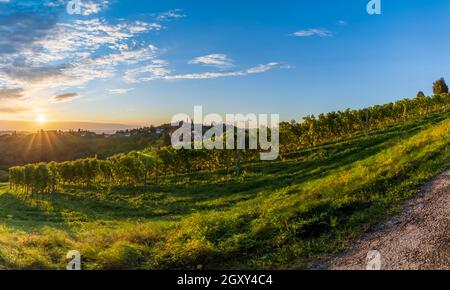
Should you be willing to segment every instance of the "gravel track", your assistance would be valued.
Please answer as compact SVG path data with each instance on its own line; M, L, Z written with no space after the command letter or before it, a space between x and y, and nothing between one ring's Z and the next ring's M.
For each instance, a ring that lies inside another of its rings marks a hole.
M372 229L341 254L312 266L313 269L356 270L365 270L368 264L368 251L378 251L381 256L381 270L409 270L450 269L450 169L425 185L417 197L407 203L399 215L385 223Z

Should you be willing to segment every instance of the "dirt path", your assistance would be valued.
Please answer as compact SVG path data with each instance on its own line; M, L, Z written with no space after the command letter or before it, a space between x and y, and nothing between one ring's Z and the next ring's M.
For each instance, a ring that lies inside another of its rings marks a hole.
M398 216L366 233L363 237L342 254L327 261L322 262L311 268L318 269L334 269L355 270L366 269L368 262L368 252L374 250L378 251L381 257L381 269L392 269L396 270L407 269L450 269L450 169L424 186L419 196L407 203L402 211Z

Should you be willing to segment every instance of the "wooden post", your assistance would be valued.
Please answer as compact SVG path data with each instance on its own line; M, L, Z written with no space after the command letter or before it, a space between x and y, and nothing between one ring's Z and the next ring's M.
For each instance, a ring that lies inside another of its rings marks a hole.
M366 121L365 128L365 132L366 136L368 135L369 127L369 111L367 108L365 111L365 117Z
M241 174L241 152L238 148L237 150L236 167L236 174L239 175Z
M147 187L147 180L148 174L149 160L150 159L146 158L145 166L144 187L144 191Z

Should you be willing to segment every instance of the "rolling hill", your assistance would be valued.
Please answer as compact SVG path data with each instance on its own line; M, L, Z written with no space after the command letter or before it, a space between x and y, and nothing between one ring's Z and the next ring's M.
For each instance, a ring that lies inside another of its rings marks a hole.
M47 194L30 196L19 190L10 190L7 184L2 184L0 190L0 267L7 269L17 268L26 269L64 269L67 262L65 256L69 250L80 250L84 269L290 269L307 268L311 262L340 251L369 228L393 215L405 201L415 196L424 183L450 167L450 111L445 111L384 127L354 134L346 138L299 151L282 160L271 162L250 162L243 164L243 175L225 174L223 169L165 176L151 182L147 187L109 186L102 184L91 186L62 185L53 201Z

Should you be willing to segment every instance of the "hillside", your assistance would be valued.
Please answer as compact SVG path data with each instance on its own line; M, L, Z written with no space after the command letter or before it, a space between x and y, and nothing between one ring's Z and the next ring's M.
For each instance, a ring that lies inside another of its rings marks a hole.
M185 174L163 176L146 187L61 185L53 201L47 194L31 196L19 190L9 190L7 184L2 185L0 191L0 268L48 268L65 269L65 254L70 250L81 251L84 269L265 269L306 268L310 262L343 249L370 227L397 212L401 204L415 195L424 183L450 167L450 112L444 112L369 131L367 135L359 132L346 139L292 153L283 160L272 162L251 162L243 164L244 173L240 176L224 173L223 169Z
M98 156L100 158L105 158L112 155L133 150L143 149L149 146L156 146L167 145L164 140L165 136L152 127L123 131L119 131L114 134L107 135L86 131L38 131L35 133L18 133L0 134L0 151L9 153L1 155L0 162L0 182L4 182L8 180L7 172L9 167L13 166L39 162L62 161Z

